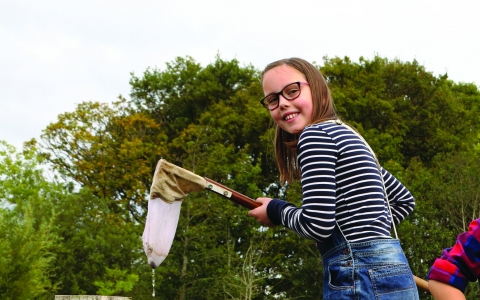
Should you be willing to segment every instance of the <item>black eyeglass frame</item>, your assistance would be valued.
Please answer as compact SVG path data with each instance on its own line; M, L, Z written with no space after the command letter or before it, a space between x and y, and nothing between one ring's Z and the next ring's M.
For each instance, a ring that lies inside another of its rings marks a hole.
M310 84L307 82L303 82L297 81L299 82L294 82L290 83L283 87L281 91L276 93L272 93L267 95L263 98L260 101L260 102L264 108L265 107L267 110L272 111L279 107L280 99L278 100L277 104L278 105L273 108L269 108L267 103L265 103L265 99L268 97L275 96L280 97L281 94L286 100L291 101L299 97L301 93L301 84ZM299 92L295 97L291 98L288 97L288 95L283 94L284 90L292 84L297 84Z

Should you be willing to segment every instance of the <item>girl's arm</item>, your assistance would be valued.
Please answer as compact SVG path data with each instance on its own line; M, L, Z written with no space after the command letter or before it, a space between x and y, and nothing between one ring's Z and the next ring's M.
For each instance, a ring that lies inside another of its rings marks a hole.
M382 168L382 173L388 197L389 202L392 212L394 223L398 224L406 218L413 210L415 206L415 202L413 197L411 193L405 188L405 186L386 170Z
M335 225L336 194L335 167L337 149L335 144L329 136L325 132L318 130L304 130L297 147L302 150L298 157L301 169L302 185L302 207L297 207L292 204L282 200L274 199L269 202L266 210L269 218L273 224L282 224L303 237L317 241L322 241L330 236Z

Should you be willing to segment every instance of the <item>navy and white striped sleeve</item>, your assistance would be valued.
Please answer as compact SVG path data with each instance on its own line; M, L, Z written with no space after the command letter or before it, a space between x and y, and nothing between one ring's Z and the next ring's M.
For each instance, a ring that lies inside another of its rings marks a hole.
M319 128L307 128L302 132L297 146L298 156L298 160L301 172L302 182L302 193L303 198L301 207L297 207L287 202L275 199L270 202L267 208L267 213L271 221L276 224L280 223L302 236L306 238L318 241L323 241L331 235L335 225L336 193L335 168L338 150L332 138Z
M405 186L386 170L382 168L382 173L388 198L395 224L398 224L406 218L413 210L415 206L415 202L413 197L411 193L407 190Z

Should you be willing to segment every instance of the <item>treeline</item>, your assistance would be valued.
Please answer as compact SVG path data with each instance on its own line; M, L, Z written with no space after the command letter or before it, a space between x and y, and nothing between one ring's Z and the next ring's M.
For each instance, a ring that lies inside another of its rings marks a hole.
M97 294L130 296L134 299L150 299L152 295L152 270L147 264L141 241L145 220L148 194L155 165L160 158L219 182L253 198L263 195L282 198L297 204L302 200L298 182L281 187L274 160L272 124L268 112L258 103L262 96L259 73L253 66L216 57L214 62L204 67L190 57L178 57L161 69L148 69L141 76L131 75L131 93L129 99L121 97L113 104L86 102L79 104L75 111L59 115L57 121L45 128L39 141L31 140L20 153L3 141L0 148L0 298L5 299L53 299L53 295ZM346 58L324 58L321 70L330 85L337 109L344 120L357 128L376 152L383 166L403 182L415 196L417 205L414 212L397 230L414 274L422 278L442 249L453 244L458 233L467 229L469 220L480 217L479 127L480 121L480 91L475 84L453 82L446 75L436 76L417 63L376 57L355 62ZM208 192L190 194L184 201L174 243L167 260L155 270L155 295L160 299L322 299L322 263L313 241L303 239L283 228L265 229L247 215L247 210ZM466 293L469 299L477 298L478 285L472 284ZM53 167L54 173L44 172L45 166Z

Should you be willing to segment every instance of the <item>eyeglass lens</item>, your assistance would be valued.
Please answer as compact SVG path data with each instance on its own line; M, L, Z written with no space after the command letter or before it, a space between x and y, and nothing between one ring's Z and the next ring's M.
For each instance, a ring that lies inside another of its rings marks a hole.
M264 101L265 103L268 107L268 109L272 109L276 108L279 104L279 95L281 93L284 98L288 100L292 100L296 98L300 95L300 88L298 83L292 83L285 87L280 93L267 96Z

